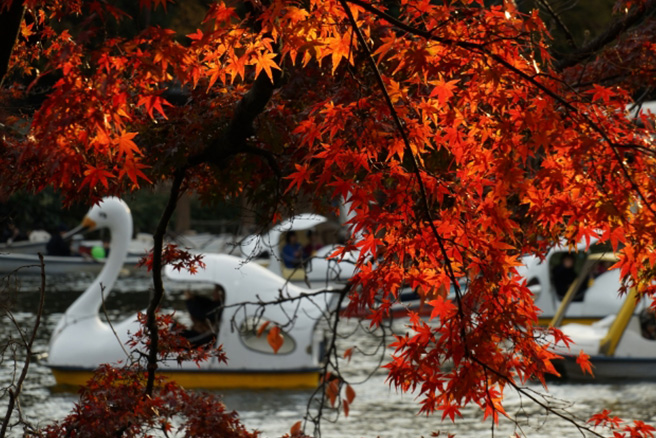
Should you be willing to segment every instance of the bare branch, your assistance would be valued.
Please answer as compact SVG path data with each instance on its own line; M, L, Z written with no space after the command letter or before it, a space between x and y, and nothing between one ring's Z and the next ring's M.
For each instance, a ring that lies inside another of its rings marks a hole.
M38 255L41 269L41 274L40 297L36 317L30 338L26 341L19 327L18 331L23 339L25 350L25 361L14 390L9 390L10 399L8 404L7 411L0 430L0 437L5 437L10 419L13 411L17 403L31 362L32 352L32 347L36 338L38 329L39 328L44 307L46 282L45 277L45 268L43 256L40 252Z
M547 12L554 20L556 24L564 33L570 47L574 49L578 49L578 48L570 31L562 20L560 16L552 7L548 0L538 0L538 2Z
M7 9L4 2L0 10L0 84L2 84L7 73L11 56L18 34L23 17L25 9L22 1L14 0Z
M656 0L647 0L646 2L633 9L622 18L617 20L610 24L605 32L584 46L574 53L570 54L555 64L555 68L560 71L573 66L593 56L605 47L614 42L629 28L638 24L645 19L649 12L653 12L656 6Z

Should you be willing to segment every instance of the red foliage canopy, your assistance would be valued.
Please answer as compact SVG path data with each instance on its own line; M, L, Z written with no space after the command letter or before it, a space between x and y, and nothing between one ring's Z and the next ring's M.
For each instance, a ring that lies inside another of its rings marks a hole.
M377 294L392 299L404 285L414 288L434 307L431 322L410 314L411 334L395 340L396 353L388 365L390 381L401 389L420 389L422 410L454 418L465 403L480 404L487 416L502 413L502 387L553 372L550 353L534 339L537 312L528 289L514 273L522 253L542 253L558 240L570 244L595 237L613 244L625 283L651 294L656 256L656 161L651 117L641 115L639 124L626 110L640 93L654 87L654 22L643 13L655 7L651 1L622 1L617 8L616 22L625 23L564 58L552 57L549 36L538 12L520 13L511 0L491 7L480 1L277 0L213 3L196 31L186 36L153 25L128 38L111 30L131 18L115 7L99 1L28 1L24 2L26 9L1 97L6 102L21 100L47 90L30 111L14 111L5 119L0 170L3 190L57 188L71 200L115 194L175 177L189 189L226 198L243 196L276 214L281 200L309 197L318 211L347 198L354 216L351 222L358 237L344 248L360 250L357 275L352 280L351 312L372 308ZM379 322L389 309L387 303L371 311L372 322ZM167 1L143 1L142 7L166 8ZM463 279L469 284L465 294L458 286ZM453 287L456 301L444 299Z

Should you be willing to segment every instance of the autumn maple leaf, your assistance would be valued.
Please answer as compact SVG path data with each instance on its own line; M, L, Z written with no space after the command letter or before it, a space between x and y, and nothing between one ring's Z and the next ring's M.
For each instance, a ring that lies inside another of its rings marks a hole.
M576 359L576 363L581 367L581 370L585 373L583 374L588 374L594 377L594 375L592 369L593 365L590 361L590 356L587 354L582 350L581 350L578 355Z
M269 53L258 51L256 51L251 60L250 64L255 66L255 77L259 76L260 73L263 69L271 82L274 82L273 74L272 69L281 70L277 63L273 60L278 56L274 53Z

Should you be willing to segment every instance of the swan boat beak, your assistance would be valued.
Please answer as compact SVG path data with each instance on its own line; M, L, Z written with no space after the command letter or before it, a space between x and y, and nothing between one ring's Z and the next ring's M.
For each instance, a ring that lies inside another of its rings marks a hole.
M85 217L81 224L64 234L63 239L67 240L71 239L74 235L81 233L85 233L89 231L93 231L97 225L94 221L87 217Z

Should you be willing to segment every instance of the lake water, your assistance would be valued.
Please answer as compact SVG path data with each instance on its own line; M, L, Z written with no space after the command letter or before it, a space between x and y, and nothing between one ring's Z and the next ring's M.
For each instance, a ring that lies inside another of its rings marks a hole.
M557 418L526 398L507 391L504 405L508 413L514 416L518 424L504 418L493 430L489 421L483 423L481 413L475 407L463 409L463 417L453 423L449 420L442 421L439 415L428 416L418 414L418 406L415 395L398 393L385 383L385 373L377 369L381 355L367 356L355 353L350 362L342 363L342 371L355 389L356 395L348 417L327 411L321 426L322 437L427 437L434 431L453 433L460 437L500 436L504 438L518 431L532 437L583 436L572 425ZM544 400L561 409L565 409L583 421L604 408L611 409L615 415L628 419L636 419L656 425L656 383L643 383L625 384L551 384ZM227 408L238 412L244 424L250 429L261 430L264 437L278 437L289 431L290 427L304 416L312 391L225 391L222 396ZM36 424L44 424L64 417L70 411L77 395L56 391L51 373L42 363L36 362L31 367L22 393L21 404L24 415ZM76 279L50 279L46 299L46 309L34 348L34 352L46 352L50 334L62 314L89 282L89 278ZM149 281L143 279L120 279L107 303L109 317L118 319L146 305L148 298ZM33 323L39 297L37 280L22 279L19 292L3 291L1 298L5 302L13 298L13 315L18 323L30 328ZM349 338L340 341L340 348L345 349L355 345L363 351L374 351L380 342L379 333L373 335L359 329L356 321L345 321L341 333L352 333ZM0 388L4 388L11 379L13 361L6 360L0 364ZM0 324L0 339L6 340L14 330L7 319L3 318ZM176 300L182 292L170 285L169 306L183 308ZM0 418L5 416L7 396L0 399ZM13 430L9 436L22 436L21 430ZM544 393L541 387L532 385L529 389ZM395 323L395 330L403 330L403 323Z

